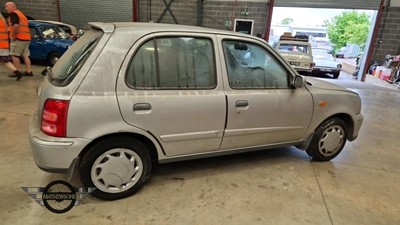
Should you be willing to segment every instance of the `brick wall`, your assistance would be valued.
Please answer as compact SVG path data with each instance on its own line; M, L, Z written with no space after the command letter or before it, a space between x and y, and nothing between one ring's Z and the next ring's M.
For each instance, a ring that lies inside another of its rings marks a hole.
M371 59L383 60L385 55L388 54L392 55L396 55L400 54L400 7L390 7L383 12L380 23L379 29L375 43L374 53Z
M203 6L203 14L201 17L202 26L219 29L226 29L225 24L226 21L231 21L232 25L226 28L232 29L233 25L234 19L251 19L255 21L254 28L254 35L258 33L264 34L266 23L268 7L268 3L264 2L259 2L229 1L225 1L221 0L217 1L207 0ZM380 22L380 26L375 45L373 59L383 59L385 54L390 54L395 55L400 53L400 7L389 7L383 14ZM25 0L23 1L15 1L20 9L26 14L36 19L51 20L58 20L58 11L57 0ZM175 0L171 7L171 9L179 24L194 25L198 25L197 11L198 9L197 0ZM138 0L139 6L139 21L146 22L151 20L157 22L165 8L164 0L152 0L151 9L151 16L149 7L146 0ZM165 23L174 23L172 17L167 10L160 22ZM1 11L5 13L4 5L7 0L0 0ZM240 15L240 12L244 12L246 7L249 15L247 16Z
M174 24L175 23L169 11L166 12L161 19L161 16L163 12L166 7L162 0L152 0L150 5L146 4L149 2L146 0L138 0L139 8L139 22L147 22L149 21ZM178 23L178 24L191 25L196 25L197 17L197 1L191 0L176 0L172 3L170 8ZM165 1L168 3L170 0Z
M201 17L201 26L206 27L220 29L232 29L233 27L234 19L247 19L254 20L254 29L253 33L254 35L258 33L264 34L266 24L268 7L268 3L264 2L245 2L239 1L235 3L235 1L205 1L203 8L203 14ZM198 25L198 5L197 1L191 0L175 0L171 6L171 10L179 24L192 25ZM162 0L153 0L151 6L148 5L146 0L139 0L139 21L143 22L152 21L157 22L166 7ZM175 23L168 10L160 22L165 23ZM249 12L247 16L241 15L239 14L245 11ZM231 21L231 26L225 26L227 21Z
M58 21L58 11L57 0L25 0L23 1L14 1L17 5L17 6L23 13L36 19L47 20L51 20ZM0 0L1 13L2 12L6 12L4 8L5 3L9 1L4 0Z

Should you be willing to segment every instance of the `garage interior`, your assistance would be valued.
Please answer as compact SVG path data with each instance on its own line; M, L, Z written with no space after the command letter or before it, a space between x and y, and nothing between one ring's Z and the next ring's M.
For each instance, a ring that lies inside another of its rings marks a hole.
M328 81L341 85L360 94L363 105L364 122L357 141L348 142L340 155L330 162L311 162L306 153L291 147L206 159L159 165L153 170L152 177L143 189L133 196L113 202L103 201L90 197L65 214L54 214L39 205L23 191L20 187L43 187L55 180L68 180L65 175L42 172L35 164L30 148L28 136L28 126L30 118L37 106L36 88L44 78L39 74L45 66L33 65L34 77L25 77L19 82L8 78L6 69L0 66L0 150L2 154L0 161L0 212L1 224L274 224L330 224L334 225L349 224L400 224L400 160L399 149L400 119L399 115L400 95L399 90L377 86L374 80L369 82L359 82L343 75L341 79ZM76 1L48 1L17 3L22 11L38 19L58 20L82 26L89 20L118 21L164 22L206 26L221 29L232 26L224 22L241 16L240 9L246 2L250 15L244 18L255 19L254 34L265 34L269 9L269 1L210 1L161 0L157 1L121 1L117 8L103 4L96 13L88 13L98 1L80 1ZM336 1L318 0L298 2L287 0L275 0L275 5L284 6L332 7L351 8L358 4L357 8L380 9L381 13L368 61L389 54L400 54L400 1ZM82 186L76 176L70 182L76 187ZM197 16L197 11L203 11L203 17ZM3 6L5 1L0 1Z

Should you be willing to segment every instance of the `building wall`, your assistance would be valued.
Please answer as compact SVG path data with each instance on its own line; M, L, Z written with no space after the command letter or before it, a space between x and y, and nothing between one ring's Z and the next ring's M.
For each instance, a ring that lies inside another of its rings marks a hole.
M373 53L372 59L383 60L386 54L395 55L400 55L400 7L389 7L384 10L380 22L379 30L375 42L374 55Z
M164 23L168 23L172 24L175 23L169 11L167 11L162 18L161 16L166 7L162 0L152 0L149 6L149 1L145 0L138 0L139 8L138 12L139 16L139 22L148 22L150 21ZM179 0L175 0L171 5L170 9L177 20L178 24L192 25L196 25L196 21L197 19L196 15L197 9L197 1ZM170 1L166 1L167 3Z
M252 19L255 21L253 34L255 35L259 33L264 34L268 11L268 1L240 1L218 0L206 0L203 6L203 14L201 17L201 26L219 29L233 29L233 25L234 19ZM380 23L378 34L375 43L373 59L382 60L387 53L393 55L400 54L400 7L395 4L399 4L400 0L392 0L392 6L384 10ZM57 0L27 0L25 1L15 1L22 12L36 19L51 20L59 20ZM198 24L197 12L198 8L197 0L175 0L171 6L171 11L175 16L179 24L194 25ZM148 0L138 0L139 7L138 11L139 21L143 22L152 21L157 22L166 6L162 0L152 0L151 9L151 15L149 5L147 5ZM160 22L165 23L174 23L172 17L167 10ZM7 0L0 0L1 12L5 12L4 5ZM249 12L247 16L240 14L245 11ZM231 25L226 24L227 21L231 21Z
M47 20L51 20L58 21L59 16L58 13L58 9L57 0L26 0L24 1L14 1L17 5L17 6L23 13L36 19ZM6 12L4 8L5 3L9 1L5 0L0 0L1 13L2 12Z
M233 29L234 19L243 19L254 20L254 27L253 34L255 35L259 33L264 34L266 25L268 7L268 3L260 1L253 2L249 1L245 2L241 1L204 1L203 8L203 15L201 15L201 26L206 27L220 29ZM175 0L171 6L171 10L179 24L192 25L198 25L198 1L192 0ZM166 7L162 0L153 0L150 7L147 0L139 0L139 21L144 22L152 21L157 22L159 21L161 15ZM162 23L175 23L170 13L168 10L160 21ZM248 12L248 15L241 15L241 12Z

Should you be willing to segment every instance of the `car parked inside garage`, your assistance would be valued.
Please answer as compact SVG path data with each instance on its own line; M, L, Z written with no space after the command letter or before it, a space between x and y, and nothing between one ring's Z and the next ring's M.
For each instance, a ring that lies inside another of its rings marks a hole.
M290 33L286 33L280 37L280 39L275 48L288 62L291 66L295 68L300 74L309 75L311 74L314 64L313 59L312 48L307 36L301 35L297 36L293 36L292 37Z
M62 29L57 25L44 22L39 22L30 20L29 25L32 39L29 47L30 53L30 59L37 61L46 62L49 66L53 66L64 53L74 42L74 41L70 39L68 34Z
M333 57L331 54L329 54L327 49L321 48L312 48L315 66L313 67L312 74L315 75L323 75L330 74L336 79L339 77L342 67L341 63L337 62Z
M71 173L77 166L83 186L97 188L92 194L98 198L112 200L127 197L138 191L148 179L154 162L162 163L294 145L306 151L314 160L321 161L331 160L341 152L347 140L352 141L356 139L363 120L359 95L347 89L316 79L301 76L273 49L264 40L240 33L187 26L141 23L91 23L92 29L86 33L61 57L59 61L48 73L38 90L39 101L37 110L32 117L30 124L30 141L36 165L45 171Z
M70 24L65 23L57 21L41 20L34 20L38 22L43 22L57 25L63 29L69 36L70 39L75 40L77 39L78 33L78 29L74 26Z

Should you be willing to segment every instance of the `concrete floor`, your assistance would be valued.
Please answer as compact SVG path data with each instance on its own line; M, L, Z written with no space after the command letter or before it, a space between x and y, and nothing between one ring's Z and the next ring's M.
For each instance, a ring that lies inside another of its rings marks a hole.
M362 97L365 120L358 139L346 145L342 153L334 161L322 163L311 162L305 153L293 148L276 149L239 155L161 165L156 167L149 182L136 195L122 200L111 202L101 201L90 197L67 213L59 215L52 213L32 200L20 187L43 187L52 181L58 179L66 179L63 175L46 173L38 169L33 160L28 140L28 122L37 102L35 89L43 78L39 73L43 67L37 66L33 69L37 75L33 77L25 77L19 82L7 77L4 68L0 69L0 167L0 224L137 224L169 224L173 225L204 224L254 224L289 225L311 224L358 225L400 224L400 141L400 92L355 81L346 75L341 75L338 80L328 80L356 90ZM74 185L79 187L79 182L74 178Z

